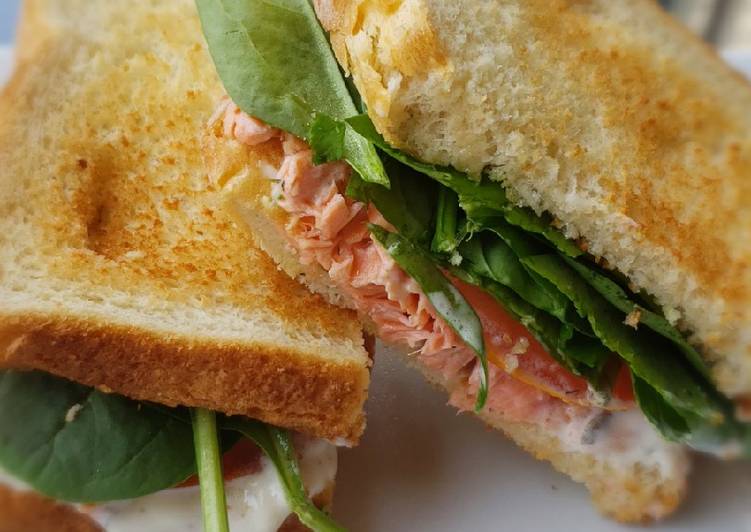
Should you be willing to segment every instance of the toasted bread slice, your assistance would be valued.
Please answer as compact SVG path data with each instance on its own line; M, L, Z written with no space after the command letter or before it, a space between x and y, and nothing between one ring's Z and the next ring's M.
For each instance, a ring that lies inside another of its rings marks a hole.
M555 468L588 486L597 507L604 513L624 522L643 522L661 518L673 511L685 496L690 463L686 451L679 446L662 441L638 412L632 412L640 429L626 432L623 440L615 448L606 452L573 444L559 433L538 425L513 421L505 413L485 408L478 416L488 425L505 433L519 445L539 459L549 460ZM296 278L315 292L340 305L352 305L340 287L333 284L327 272L317 265L303 265L288 242L285 227L289 222L289 215L272 200L273 183L269 178L268 168L280 167L280 147L272 142L249 147L222 135L216 128L208 128L206 151L213 175L222 177L228 211L235 213L239 224L248 226L257 237L260 246L270 254L289 275ZM392 346L402 351L406 363L417 366L429 381L448 392L451 397L469 395L467 379L447 380L441 374L419 363L419 358L411 357L402 346Z
M623 2L554 0L433 2L418 0L391 3L319 0L316 5L341 63L351 73L375 123L390 143L428 162L450 165L476 175L485 170L504 184L519 203L554 214L571 237L583 237L593 255L602 256L637 286L656 296L669 318L694 335L712 364L720 389L729 396L751 396L751 208L751 88L746 80L723 63L710 48L668 16L653 0Z
M242 414L325 438L353 444L364 428L363 406L369 381L369 360L354 313L334 308L283 274L220 209L201 154L201 134L223 92L204 44L194 4L191 0L125 3L105 0L31 0L27 2L18 47L22 52L15 75L0 97L0 350L2 366L39 369L134 398L172 405L202 406L230 414Z

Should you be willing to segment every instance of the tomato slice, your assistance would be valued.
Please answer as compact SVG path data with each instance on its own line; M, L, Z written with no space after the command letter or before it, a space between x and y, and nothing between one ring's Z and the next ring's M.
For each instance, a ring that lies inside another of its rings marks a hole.
M225 482L241 477L250 475L259 471L261 467L260 459L261 455L261 450L251 441L247 439L241 439L228 451L222 457L222 466ZM198 477L195 474L175 488L181 488L194 486L198 486Z
M635 399L631 372L627 365L621 362L621 365L616 377L613 387L613 397L621 401L626 402L633 403Z
M585 406L596 406L608 409L628 409L634 395L629 396L624 391L628 383L622 383L614 389L614 394L619 400L611 401L606 405L599 404L589 391L588 382L583 378L573 374L550 355L547 351L524 326L506 311L493 297L477 287L451 277L452 283L456 286L478 315L483 327L486 350L489 362L503 369L515 378L567 403Z

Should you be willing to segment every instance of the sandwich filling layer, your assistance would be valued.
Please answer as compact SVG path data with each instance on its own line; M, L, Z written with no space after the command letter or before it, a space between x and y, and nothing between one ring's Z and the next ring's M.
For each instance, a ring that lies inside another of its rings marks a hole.
M358 311L373 324L379 337L388 343L409 347L420 364L439 374L453 391L448 402L461 410L472 410L480 385L482 366L474 352L438 314L419 284L401 267L372 235L370 223L391 231L396 230L373 205L351 198L346 193L352 170L346 163L337 162L315 165L310 147L293 135L271 127L248 115L226 99L213 121L221 120L224 136L250 146L274 143L283 154L280 165L269 175L273 182L271 196L288 217L285 229L287 244L303 264L320 266L355 305ZM655 467L666 476L687 465L678 448L663 441L635 408L630 375L622 365L613 369L615 381L609 398L594 389L585 379L570 372L551 356L534 335L487 293L473 285L447 274L451 282L470 304L482 323L489 370L487 409L512 422L532 424L556 434L565 450L591 453L612 458L617 455L627 466L637 462Z
M652 293L643 293L628 268L615 269L585 240L570 239L552 213L519 201L515 188L493 178L500 169L489 164L469 173L462 167L440 166L441 160L391 143L361 76L347 80L331 50L342 43L329 41L309 2L295 2L272 14L263 2L251 2L229 12L208 1L198 3L204 33L221 81L236 108L226 101L220 113L230 134L245 144L266 143L280 167L257 169L276 181L273 221L236 203L236 208L271 230L285 216L290 219L285 238L306 264L319 264L334 282L316 267L306 268L334 299L348 296L388 339L396 335L419 352L422 364L446 368L443 380L476 386L475 411L506 403L497 382L508 377L567 405L613 409L628 408L631 394L645 416L667 440L683 443L701 451L735 449L737 454L751 455L751 424L745 423L731 400L718 392L708 358L687 328L670 315ZM511 142L514 136L500 131L486 135L491 143ZM536 398L524 402L523 417L539 417L535 408ZM514 334L512 323L519 322L530 334ZM290 31L266 31L287 24ZM283 251L279 243L267 243L266 247ZM306 140L309 148L285 133ZM428 62L428 74L440 71ZM565 372L548 363L552 357ZM543 420L554 410L545 406ZM496 301L488 308L480 299ZM524 173L532 170L525 167L512 170ZM452 113L442 107L441 116Z

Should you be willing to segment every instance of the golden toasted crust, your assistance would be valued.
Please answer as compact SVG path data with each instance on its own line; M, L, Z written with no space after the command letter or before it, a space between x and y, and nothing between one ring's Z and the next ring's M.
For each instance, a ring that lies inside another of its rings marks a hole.
M751 394L751 199L751 92L747 81L724 64L711 49L669 17L652 1L566 0L429 2L424 0L358 1L318 0L318 15L330 31L338 59L350 70L377 127L391 143L429 162L452 165L476 175L485 170L506 184L515 199L538 210L547 210L560 220L570 236L585 238L592 253L603 256L641 288L656 295L670 317L692 332L704 348L723 392L732 395ZM417 69L411 56L435 57Z
M236 344L202 340L198 338L172 338L137 329L77 320L65 317L27 316L11 316L2 320L7 331L19 331L0 338L0 350L6 354L1 366L8 368L39 369L106 391L114 392L139 400L153 401L170 406L184 405L199 406L233 415L243 415L333 440L341 437L348 441L356 440L363 424L360 397L366 393L367 383L357 364L332 363L311 357L299 358L268 345L254 345L251 340ZM353 419L343 414L352 412L358 417Z
M20 67L0 98L0 297L0 363L41 369L137 398L241 413L322 437L355 442L364 428L362 409L369 381L368 358L355 314L332 307L284 275L223 212L201 154L201 136L223 92L204 44L194 4L191 0L127 3L81 0L29 0L20 33Z

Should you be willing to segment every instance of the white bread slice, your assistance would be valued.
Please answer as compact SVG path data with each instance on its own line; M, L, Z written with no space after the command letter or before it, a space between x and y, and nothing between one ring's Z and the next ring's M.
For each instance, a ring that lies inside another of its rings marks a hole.
M621 441L622 449L598 452L575 445L562 435L536 425L510 421L503 413L486 409L478 416L488 425L505 433L519 445L538 458L550 461L555 468L588 486L598 510L623 522L643 522L658 519L672 512L682 500L686 492L689 464L687 452L678 446L663 442L645 420L639 420L646 429L646 440ZM259 245L273 257L285 272L337 304L351 304L338 287L333 284L325 271L317 265L303 266L290 246L286 245L285 226L289 219L287 213L277 206L271 198L273 187L267 168L280 166L281 146L272 142L252 147L242 145L234 140L225 138L213 127L207 135L206 150L214 178L224 187L228 211L235 213L239 224L245 224L256 236ZM448 382L439 374L421 365L399 345L395 350L402 350L406 363L417 365L427 379L450 394L467 394L467 380ZM653 460L658 454L663 460ZM362 316L367 325L367 316Z
M28 0L17 46L22 51L17 71L0 98L0 360L1 366L39 369L135 398L173 405L201 406L232 414L243 414L324 438L354 443L364 428L363 406L369 381L369 360L354 313L330 306L284 275L220 209L201 154L200 138L222 92L204 43L193 1L113 2L106 0Z
M723 63L710 48L673 20L652 0L617 2L609 0L465 0L454 2L407 0L392 2L317 0L318 15L329 30L340 63L351 72L378 128L393 145L429 162L447 164L478 175L484 168L505 184L519 203L554 214L570 237L584 237L592 254L603 257L637 286L656 296L669 318L693 333L714 366L714 376L725 394L751 399L751 110L749 83Z

